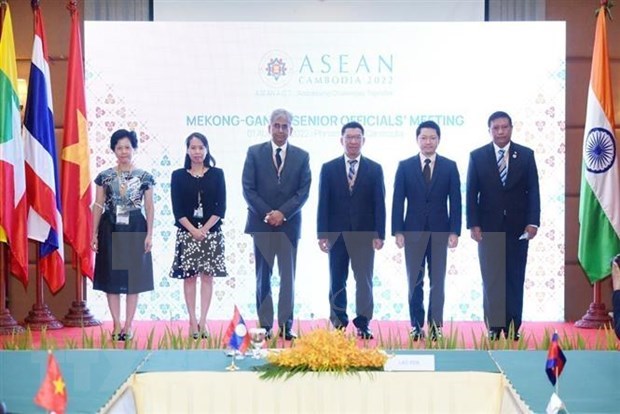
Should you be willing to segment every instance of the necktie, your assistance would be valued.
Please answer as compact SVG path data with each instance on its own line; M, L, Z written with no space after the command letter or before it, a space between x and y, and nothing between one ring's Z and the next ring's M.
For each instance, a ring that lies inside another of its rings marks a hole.
M431 171L430 166L431 160L427 158L424 161L423 176L426 183L427 184L429 184L431 180Z
M348 161L349 165L348 174L347 174L349 185L350 190L351 190L353 186L355 181L356 169L357 160L350 160Z
M280 155L282 150L281 148L277 148L276 151L275 158L277 170L280 171L280 169L282 165L282 160L281 155Z
M497 164L500 177L503 186L504 185L505 186L507 175L507 166L505 156L504 158L505 150L501 148L498 152Z

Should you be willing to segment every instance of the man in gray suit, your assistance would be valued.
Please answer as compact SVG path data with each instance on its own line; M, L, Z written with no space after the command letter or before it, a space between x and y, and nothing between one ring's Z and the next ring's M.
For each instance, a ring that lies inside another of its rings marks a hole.
M271 141L251 146L248 150L242 176L243 195L248 205L248 212L245 232L252 235L254 243L256 278L256 305L260 326L267 329L267 336L271 338L274 315L271 287L271 277L275 258L277 257L280 280L280 289L278 303L278 324L280 328L279 335L289 341L297 337L292 330L294 303L294 286L297 248L301 226L301 209L308 198L311 181L311 174L309 166L309 153L288 143L288 139L292 132L292 114L284 109L275 109L271 115L268 130L272 138Z

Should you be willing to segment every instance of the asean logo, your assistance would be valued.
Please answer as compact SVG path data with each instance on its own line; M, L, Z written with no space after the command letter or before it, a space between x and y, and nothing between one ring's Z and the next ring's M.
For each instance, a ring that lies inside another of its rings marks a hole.
M584 152L584 162L587 170L592 173L603 173L610 169L614 163L616 155L616 145L614 137L607 129L597 127L590 130L586 138Z
M280 51L270 51L261 60L259 66L259 74L261 78L268 86L275 87L281 87L287 84L290 80L289 72L291 68L291 60L288 55Z

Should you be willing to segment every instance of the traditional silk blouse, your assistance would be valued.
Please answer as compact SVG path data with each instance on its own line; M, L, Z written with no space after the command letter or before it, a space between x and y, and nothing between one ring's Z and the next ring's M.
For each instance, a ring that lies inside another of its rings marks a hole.
M118 205L130 210L141 209L144 198L144 192L151 188L156 184L153 176L147 172L141 169L134 169L130 171L120 171L116 168L109 168L99 173L95 179L95 184L103 187L105 195L104 210L114 214ZM120 190L124 187L124 191Z

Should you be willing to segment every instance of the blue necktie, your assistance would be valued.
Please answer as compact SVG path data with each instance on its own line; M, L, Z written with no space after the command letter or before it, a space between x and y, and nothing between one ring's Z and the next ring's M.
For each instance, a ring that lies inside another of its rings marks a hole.
M505 150L501 148L498 152L497 164L500 177L503 186L505 186L506 182L507 174L507 165L505 157L504 158Z

